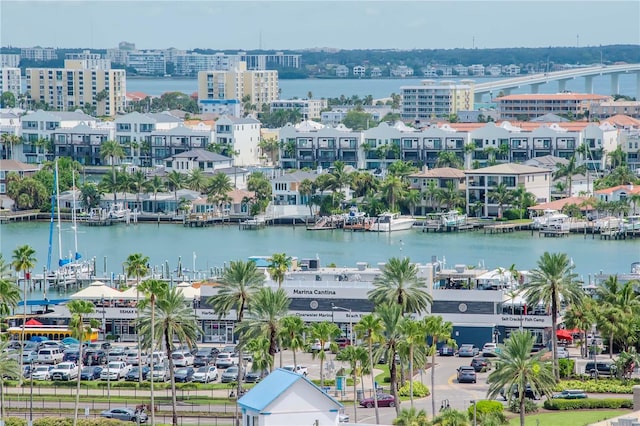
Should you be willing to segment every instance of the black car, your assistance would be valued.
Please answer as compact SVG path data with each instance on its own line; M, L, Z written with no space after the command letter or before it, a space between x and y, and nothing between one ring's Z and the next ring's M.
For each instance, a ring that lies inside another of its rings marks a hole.
M65 350L63 354L63 361L66 362L73 362L78 363L79 357L79 351L69 350Z
M126 374L125 379L127 381L135 381L139 380L140 370L139 366L135 366ZM141 372L143 380L147 380L149 375L150 369L147 365L142 367L142 372Z
M491 366L491 362L486 358L481 356L478 356L473 358L470 365L473 367L476 372L481 372L484 370L489 370Z
M199 367L208 365L214 362L215 358L212 354L212 350L206 348L205 349L201 349L195 354L193 363L194 367Z
M536 400L540 399L540 395L533 391L530 385L526 385L525 392L525 398ZM519 393L516 385L511 386L512 397L515 399L519 399ZM500 395L505 399L505 401L509 399L504 388L500 391Z
M83 355L83 364L88 366L95 365L101 365L106 363L107 359L106 351L101 350L87 350Z
M86 366L88 367L83 367L80 374L81 376L81 380L96 380L100 378L100 374L102 371L102 367L96 366Z
M244 382L248 383L257 383L261 380L268 375L268 371L264 370L266 371L252 371L246 374Z
M193 380L193 376L195 372L194 368L190 367L181 367L177 369L176 369L174 373L174 377L176 382L190 382Z

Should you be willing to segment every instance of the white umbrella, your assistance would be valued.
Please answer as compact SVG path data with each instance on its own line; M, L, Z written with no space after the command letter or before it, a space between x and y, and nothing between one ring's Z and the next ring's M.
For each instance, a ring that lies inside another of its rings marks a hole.
M100 281L93 281L89 286L70 296L71 299L82 300L116 299L121 298L122 292L114 288L110 287L104 283Z
M190 284L187 282L180 282L176 287L181 294L182 294L185 299L189 299L200 298L200 290L199 288L195 288Z

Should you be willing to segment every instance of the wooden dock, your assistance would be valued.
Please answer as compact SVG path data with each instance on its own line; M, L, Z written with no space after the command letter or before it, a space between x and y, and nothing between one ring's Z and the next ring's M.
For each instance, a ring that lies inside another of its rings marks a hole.
M486 225L483 228L485 234L490 233L488 234L512 232L524 230L529 229L533 223L532 221L528 222L508 223L500 223L496 224Z
M225 216L221 216L210 214L192 214L187 217L183 219L183 226L188 227L205 227L213 225L219 223L224 224L225 218L230 219Z
M571 230L567 229L557 228L552 227L550 228L543 228L539 229L539 236L548 237L562 237L569 236Z

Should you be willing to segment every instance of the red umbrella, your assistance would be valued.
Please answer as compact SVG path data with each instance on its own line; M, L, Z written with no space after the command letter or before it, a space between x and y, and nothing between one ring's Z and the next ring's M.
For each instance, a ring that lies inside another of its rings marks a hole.
M573 336L570 330L560 329L556 331L556 334L558 339L563 340L573 340Z

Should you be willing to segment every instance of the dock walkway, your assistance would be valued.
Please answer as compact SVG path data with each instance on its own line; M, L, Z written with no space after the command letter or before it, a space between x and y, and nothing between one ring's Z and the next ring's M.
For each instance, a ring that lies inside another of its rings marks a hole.
M529 222L507 223L500 223L496 224L486 225L483 228L485 234L503 233L510 232L519 231L529 229L533 223L533 221L527 221Z

